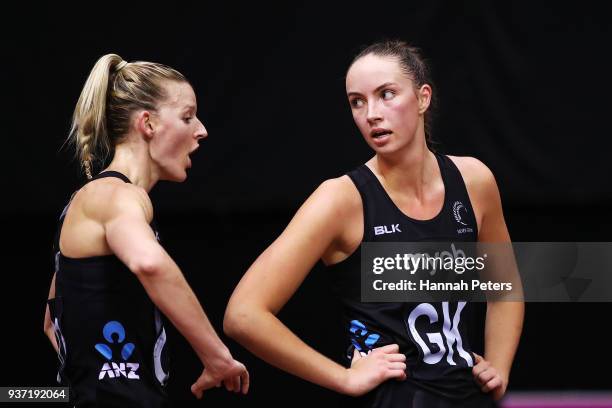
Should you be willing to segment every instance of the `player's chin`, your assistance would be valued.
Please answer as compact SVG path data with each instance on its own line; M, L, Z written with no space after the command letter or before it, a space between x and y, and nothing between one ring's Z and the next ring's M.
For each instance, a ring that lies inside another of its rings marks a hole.
M177 169L177 170L173 172L170 175L169 173L165 179L165 180L173 182L182 182L186 180L187 178L187 169Z
M380 146L373 144L369 144L370 148L376 153L382 155L387 155L395 153L398 149L395 145L391 145L389 144L384 146Z
M182 182L186 180L188 176L186 170L184 170L177 179L176 181L178 182Z

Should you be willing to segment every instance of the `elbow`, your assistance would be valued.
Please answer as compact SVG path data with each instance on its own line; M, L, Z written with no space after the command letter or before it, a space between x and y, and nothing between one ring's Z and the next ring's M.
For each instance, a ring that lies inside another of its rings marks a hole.
M238 314L234 307L233 308L230 303L226 309L223 321L223 330L225 335L233 339L237 339L238 335L241 324L240 325Z
M223 332L229 337L239 342L240 342L247 336L249 329L249 323L253 320L247 307L233 305L231 301L225 312L223 323Z
M127 266L133 273L139 277L144 277L148 278L158 276L164 269L163 265L163 261L160 256L148 255L144 255L130 261Z

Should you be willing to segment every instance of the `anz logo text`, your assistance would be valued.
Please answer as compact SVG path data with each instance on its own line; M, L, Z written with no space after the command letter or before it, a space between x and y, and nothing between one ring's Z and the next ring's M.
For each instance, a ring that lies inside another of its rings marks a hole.
M104 343L97 343L94 348L108 361L102 366L99 375L99 381L108 376L110 379L124 377L130 379L139 379L137 372L139 368L139 363L126 362L133 354L135 347L134 343L126 343L121 348L121 357L124 362L119 363L113 362L113 353L109 345ZM117 321L108 321L103 328L103 335L106 341L111 344L121 344L125 339L125 330L122 324Z

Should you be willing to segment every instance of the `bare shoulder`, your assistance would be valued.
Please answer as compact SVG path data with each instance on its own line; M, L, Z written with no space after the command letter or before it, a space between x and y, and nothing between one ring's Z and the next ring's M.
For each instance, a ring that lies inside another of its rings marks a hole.
M84 212L88 217L99 221L103 223L122 214L143 214L148 223L153 219L153 207L150 199L146 191L142 188L118 179L106 178L89 183L82 188L78 194L82 200L82 207Z
M308 198L296 213L290 225L303 232L308 230L318 234L323 233L336 237L344 232L347 224L350 225L354 215L359 213L361 206L361 201L358 191L348 176L342 176L337 178L329 179L321 183L318 187Z
M345 213L361 207L361 199L358 191L355 185L347 175L340 176L342 177L325 180L314 192L309 199L313 199L319 204L338 214Z
M288 226L277 242L291 242L293 247L305 244L308 249L302 252L310 255L313 262L322 258L326 264L333 264L344 258L357 247L363 233L363 225L359 223L361 217L361 198L356 187L348 176L342 176L337 178L329 179L320 184L300 208Z
M347 204L359 198L359 194L355 185L347 175L343 175L343 176L326 180L321 184L317 190L319 190L323 193L332 197L336 200L343 201Z
M448 156L458 168L469 191L479 195L488 192L497 190L497 185L492 171L481 161L473 157L465 156Z

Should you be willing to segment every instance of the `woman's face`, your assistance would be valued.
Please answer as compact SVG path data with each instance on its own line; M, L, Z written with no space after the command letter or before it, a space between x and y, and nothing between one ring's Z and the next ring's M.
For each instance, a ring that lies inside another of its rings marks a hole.
M431 90L430 85L424 85L419 89L415 89L412 79L402 70L398 61L395 57L383 57L369 54L355 61L348 71L346 79L346 90L349 102L355 122L369 146L378 153L390 153L398 151L414 142L417 135L421 133L424 139L424 113L429 105Z
M151 124L153 128L153 136L149 144L150 153L160 172L159 178L163 180L183 181L187 178L186 169L191 167L191 160L189 155L197 149L199 140L207 136L207 132L204 126L196 116L197 106L195 94L191 86L184 82L169 81L164 85L167 97L157 108L157 112L151 115Z

